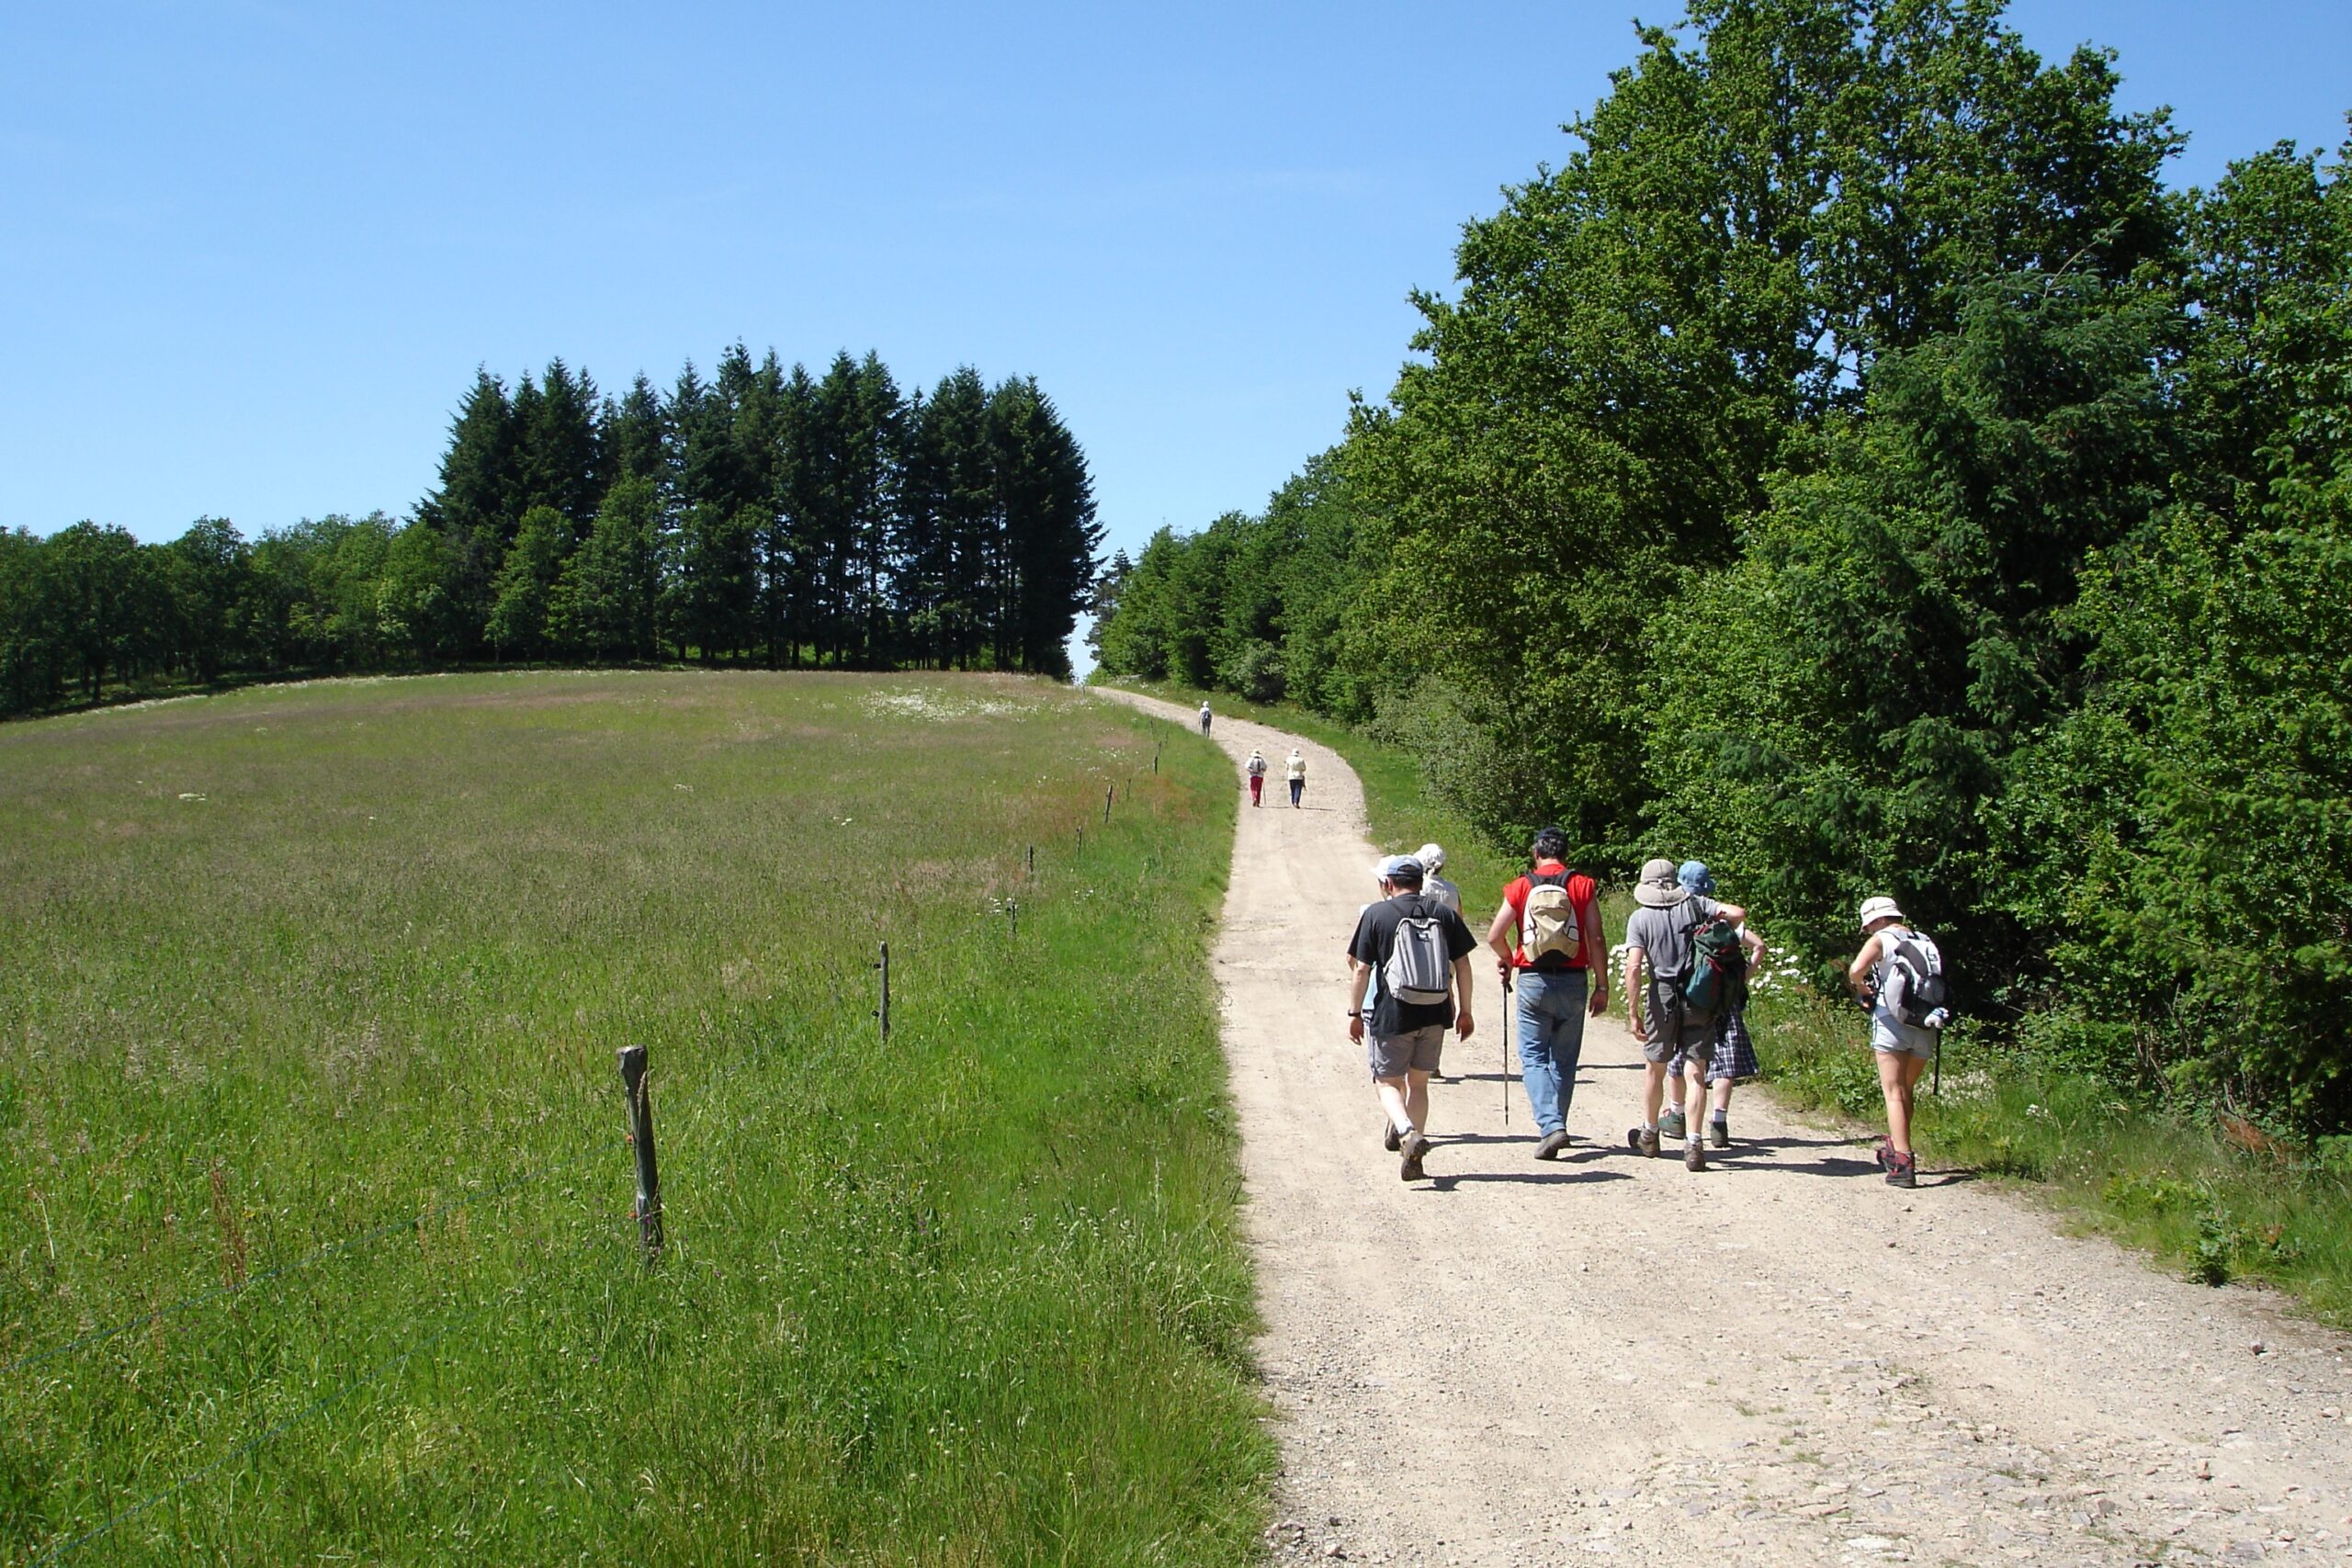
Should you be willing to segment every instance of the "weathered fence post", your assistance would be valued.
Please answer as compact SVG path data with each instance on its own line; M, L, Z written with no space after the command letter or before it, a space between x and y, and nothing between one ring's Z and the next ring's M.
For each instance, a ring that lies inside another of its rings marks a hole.
M664 1244L662 1209L648 1079L648 1053L645 1045L631 1045L618 1050L618 1065L630 1104L630 1140L634 1146L637 1183L636 1216L640 1225L640 1237L649 1263L657 1258Z
M1113 807L1115 796L1115 784L1106 786L1103 812L1103 820L1106 827L1111 820Z
M1032 844L1027 847L1026 859L1026 874L1029 878L1035 879L1035 845Z
M1156 777L1159 771L1159 743L1156 741L1153 761L1153 773Z
M886 941L879 943L879 957L874 967L878 971L878 1005L876 1010L881 1042L887 1045L890 1030L890 965L888 946Z
M1082 823L1076 829L1076 848L1077 852L1082 852L1083 844L1084 827Z

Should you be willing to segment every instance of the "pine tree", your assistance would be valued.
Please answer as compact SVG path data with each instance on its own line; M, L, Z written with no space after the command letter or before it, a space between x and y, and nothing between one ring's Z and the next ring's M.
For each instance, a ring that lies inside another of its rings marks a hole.
M584 532L601 499L601 458L595 416L597 389L585 372L573 376L560 357L551 360L535 391L526 377L514 406L518 446L515 504L518 513L535 506L553 507L578 531Z
M610 486L591 531L565 562L547 602L547 623L548 641L562 653L603 659L647 659L655 655L656 613L660 594L661 495L655 481L650 476L631 475Z

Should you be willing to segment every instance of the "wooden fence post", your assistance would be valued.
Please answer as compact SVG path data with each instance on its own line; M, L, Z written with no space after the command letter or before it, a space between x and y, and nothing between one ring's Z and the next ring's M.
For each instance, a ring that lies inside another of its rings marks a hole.
M1110 823L1115 794L1115 784L1106 786L1103 812L1103 819L1105 826Z
M618 1050L618 1064L630 1105L630 1140L634 1146L637 1183L636 1216L640 1225L640 1238L649 1263L657 1258L664 1244L660 1187L648 1083L648 1053L645 1045L631 1045Z
M1026 861L1026 873L1029 879L1034 879L1035 874L1035 846L1032 844L1027 847Z
M875 967L878 972L878 1005L876 1010L881 1042L887 1045L890 1030L890 964L888 946L886 941L879 943L879 956Z

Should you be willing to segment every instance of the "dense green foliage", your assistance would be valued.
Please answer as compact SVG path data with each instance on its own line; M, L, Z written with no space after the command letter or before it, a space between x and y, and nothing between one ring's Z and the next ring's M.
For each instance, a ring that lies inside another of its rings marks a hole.
M2118 113L2113 62L2092 49L2047 63L2002 26L1992 0L1697 0L1683 28L1641 31L1641 53L1574 133L1576 149L1464 230L1455 298L1421 299L1426 322L1394 388L1255 516L1229 514L1192 536L1165 532L1105 572L1095 645L1105 670L1296 701L1409 745L1450 804L1502 842L1559 819L1596 866L1622 869L1653 852L1702 855L1824 970L1849 953L1856 899L1892 891L1942 935L1969 1010L1997 1031L2123 1084L2261 1107L2312 1129L2352 1119L2352 717L2343 706L2352 648L2343 626L2352 460L2352 178L2287 144L2237 163L2213 189L2168 194L2159 179L2178 139L2163 118Z
M0 1190L0 1535L11 1561L69 1561L1223 1563L1253 1562L1272 1453L1245 1350L1253 1318L1207 953L1232 840L1230 767L1211 745L1164 728L1054 682L1015 678L613 671L303 682L0 728L0 1121L11 1178ZM639 1258L615 1046L649 1045L670 1250L651 1269ZM884 938L893 957L893 1032L876 1041L872 963Z
M456 415L437 488L404 525L380 515L307 521L248 542L225 520L201 519L173 543L141 547L125 530L82 523L43 540L21 530L0 536L0 715L97 699L111 686L288 671L362 671L476 660L694 659L774 666L992 668L1068 675L1066 642L1091 591L1100 535L1084 454L1033 379L988 386L968 367L950 375L929 395L902 396L879 359L839 355L820 378L736 344L707 383L690 364L666 397L639 377L617 401L559 360L513 388L481 371Z

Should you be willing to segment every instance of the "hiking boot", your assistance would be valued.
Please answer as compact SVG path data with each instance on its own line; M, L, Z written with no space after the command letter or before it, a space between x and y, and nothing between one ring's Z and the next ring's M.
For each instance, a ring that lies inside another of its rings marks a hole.
M1668 1110L1660 1117L1658 1131L1661 1135L1668 1138L1680 1139L1686 1135L1687 1128L1684 1113L1679 1110Z
M1536 1146L1532 1154L1536 1159L1549 1161L1556 1158L1568 1148L1571 1140L1569 1135L1563 1130L1545 1134Z
M1709 1140L1714 1148L1728 1148L1731 1141L1726 1119L1718 1117L1710 1122Z
M1686 1169L1695 1172L1703 1171L1706 1168L1703 1142L1701 1138L1694 1136L1687 1139L1684 1158Z
M1419 1132L1415 1131L1402 1135L1401 1147L1400 1179L1411 1182L1424 1178L1423 1160L1430 1143Z
M1891 1186L1905 1189L1917 1189L1917 1153L1907 1154L1897 1153L1889 1148L1883 1162L1886 1168L1885 1181Z
M1660 1135L1657 1129L1637 1127L1630 1129L1627 1135L1628 1147L1634 1152L1649 1156L1657 1156L1660 1147Z
M1384 1120L1382 1126L1382 1141L1384 1149L1389 1152L1397 1152L1400 1146L1401 1135L1392 1122Z

